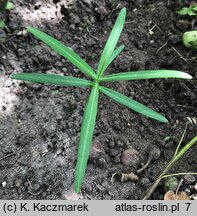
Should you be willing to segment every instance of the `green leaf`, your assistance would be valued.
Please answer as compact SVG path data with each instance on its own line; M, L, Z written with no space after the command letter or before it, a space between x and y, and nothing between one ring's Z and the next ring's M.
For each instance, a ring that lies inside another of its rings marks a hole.
M112 54L112 55L107 65L106 64L106 69L105 67L104 72L107 68L112 62L123 50L124 49L124 45L119 46L116 50L115 48L114 52Z
M137 112L142 114L159 121L162 122L168 122L168 120L160 114L147 107L140 103L118 92L108 88L101 86L99 88L102 92L116 101L124 105Z
M197 5L196 5L192 7L193 11L197 11Z
M93 87L87 104L85 109L83 121L81 130L80 141L78 151L77 162L75 172L75 191L79 193L85 175L88 159L90 152L93 135L95 125L97 110L98 106L99 90L98 85L96 82Z
M9 10L13 9L14 5L13 3L9 2L8 2L5 7L5 9Z
M118 16L118 17L111 32L104 49L100 59L97 71L98 78L98 80L100 76L101 77L107 65L109 65L109 63L111 59L112 54L115 48L121 33L123 28L126 16L126 8L123 8Z
M174 70L146 70L142 71L137 71L131 72L133 71L127 72L125 72L108 75L100 78L100 81L111 81L128 80L136 80L149 79L166 78L175 78L188 79L192 79L192 76L187 73Z
M186 16L184 15L192 16L196 16L197 14L196 15L197 6L191 6L189 7L184 7L177 12L179 15Z
M85 80L78 78L74 77L64 76L53 74L48 74L30 73L18 73L20 74L15 74L11 75L11 78L14 79L27 81L31 82L42 83L52 84L56 85L71 86L88 87L92 85L92 82L87 80Z
M196 16L196 13L193 11L188 11L188 15L191 16Z
M2 20L0 20L0 29L3 29L5 26L5 22Z
M69 48L57 40L43 32L32 27L28 27L27 30L27 31L31 33L41 40L55 51L59 54L64 57L69 61L83 72L89 76L94 79L98 78L97 77L93 69L77 54Z

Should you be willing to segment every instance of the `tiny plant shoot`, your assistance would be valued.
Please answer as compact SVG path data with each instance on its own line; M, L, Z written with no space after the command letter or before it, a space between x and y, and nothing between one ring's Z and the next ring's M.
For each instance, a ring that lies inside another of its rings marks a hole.
M10 78L40 83L44 83L67 86L72 86L87 87L91 88L91 92L85 108L81 131L80 140L78 150L77 162L75 172L75 180L74 187L76 192L80 192L85 174L92 141L98 107L99 93L101 92L118 102L135 111L163 123L169 122L165 117L149 108L134 100L116 91L103 86L104 82L109 82L123 80L136 80L162 78L172 78L191 79L192 77L188 74L183 72L172 70L152 70L131 72L133 71L117 73L109 75L104 75L105 71L110 64L120 53L123 50L124 46L122 45L117 48L116 47L118 41L123 28L126 16L126 10L124 7L118 16L116 21L107 41L103 51L96 72L77 54L69 48L50 36L43 32L31 27L27 27L27 31L31 33L41 40L59 54L64 57L88 76L92 79L92 81L68 76L63 76L52 74L25 73L13 74Z
M8 10L12 9L14 7L13 3L9 2L6 0L0 0L0 12L7 9ZM5 22L2 20L0 20L0 29L3 29L5 26Z
M197 5L191 5L193 6L185 7L181 8L177 13L182 16L194 16L192 17L197 16Z
M9 2L6 0L0 0L0 10L5 10L5 9L9 10L13 8L14 7L13 3Z

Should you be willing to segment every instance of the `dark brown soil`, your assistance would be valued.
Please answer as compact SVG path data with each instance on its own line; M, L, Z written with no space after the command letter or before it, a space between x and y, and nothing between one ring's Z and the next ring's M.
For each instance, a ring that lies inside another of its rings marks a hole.
M178 143L188 117L197 117L197 67L196 50L190 50L185 48L182 43L182 34L186 31L196 27L195 20L185 17L179 17L176 12L182 6L176 1L153 0L101 1L85 0L81 1L71 0L47 0L43 1L31 0L14 0L15 8L10 11L3 11L0 16L6 22L6 27L0 31L0 176L0 199L142 199L147 189L164 168L172 156ZM81 194L77 195L72 192L77 151L84 106L89 94L89 89L83 88L62 87L28 83L9 79L11 74L22 72L37 72L62 74L79 77L85 77L81 72L45 45L26 32L25 27L30 26L36 27L49 34L72 48L95 69L108 35L119 12L122 7L127 7L127 14L126 23L119 44L124 44L126 48L110 67L107 73L150 69L173 69L187 72L193 76L192 80L163 79L144 81L128 81L116 82L106 85L154 109L168 118L169 123L163 124L145 117L126 108L116 103L100 93L99 106L93 144L94 148L89 161L86 175ZM197 171L197 146L193 146L185 155L172 169L172 173ZM139 173L139 180L122 182L117 177L112 185L111 176L115 173L124 173L135 172L147 162L149 155L154 150L157 154L145 171ZM185 177L180 190L186 190L190 196L197 192L192 188L196 183L196 176ZM134 160L128 163L122 162L122 155L125 149L134 148ZM190 125L183 143L184 144L197 134L197 125ZM163 199L164 194L163 181L150 199ZM177 176L178 181L182 178Z

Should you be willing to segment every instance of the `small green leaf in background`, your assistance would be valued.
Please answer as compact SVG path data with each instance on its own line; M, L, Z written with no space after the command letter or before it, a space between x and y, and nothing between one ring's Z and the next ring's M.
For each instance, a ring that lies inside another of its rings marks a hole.
M5 9L10 10L14 8L14 4L12 2L8 2L5 7Z
M191 16L196 16L197 14L197 5L193 5L195 6L184 7L178 11L177 12L179 15L184 16L188 16L186 15Z
M12 74L11 77L13 79L28 81L30 82L45 83L57 85L70 86L88 87L92 86L92 82L90 81L74 77L64 76L53 74L48 74L30 73L21 73L17 74Z
M144 105L122 94L118 92L108 88L101 86L99 86L99 88L102 92L116 101L124 105L137 112L147 116L161 122L167 123L168 121L165 117Z
M3 29L5 26L5 22L2 20L0 20L0 29Z

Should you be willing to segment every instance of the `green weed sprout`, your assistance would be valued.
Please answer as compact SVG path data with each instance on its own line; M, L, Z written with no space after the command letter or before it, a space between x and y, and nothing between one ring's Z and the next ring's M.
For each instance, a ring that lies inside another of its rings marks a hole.
M192 30L194 31L188 31L184 33L182 38L184 46L188 48L190 48L197 49L197 30Z
M0 29L3 29L5 26L5 22L2 20L0 20Z
M14 4L10 2L9 2L6 0L0 0L0 10L9 10L13 8L14 6Z
M169 122L165 117L140 103L116 91L101 85L101 83L123 80L137 80L161 78L172 78L191 79L192 77L188 74L183 72L172 70L153 70L115 73L110 75L104 75L104 72L114 59L120 54L124 47L123 45L116 48L117 43L123 28L126 16L126 10L124 7L118 16L116 21L107 41L101 56L96 73L78 54L77 54L72 50L47 34L31 27L27 27L27 31L31 33L50 47L59 54L64 57L93 80L91 81L84 79L67 76L63 76L52 74L24 73L15 74L11 75L11 78L21 80L40 83L44 83L67 86L72 86L87 87L91 88L91 92L85 108L81 130L75 174L75 180L74 187L76 192L80 192L85 174L92 141L98 107L99 93L101 92L118 102L135 111L161 122Z
M188 48L192 48L197 49L197 31L195 30L191 30L193 31L188 31L184 33L182 39L184 46ZM191 5L193 6L185 7L184 7L177 12L179 15L184 16L190 16L192 17L197 16L197 5Z
M194 6L184 7L182 8L178 11L177 12L179 15L184 16L197 16L197 5L192 5Z

